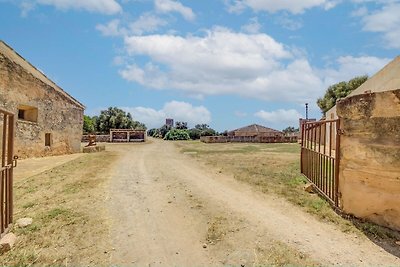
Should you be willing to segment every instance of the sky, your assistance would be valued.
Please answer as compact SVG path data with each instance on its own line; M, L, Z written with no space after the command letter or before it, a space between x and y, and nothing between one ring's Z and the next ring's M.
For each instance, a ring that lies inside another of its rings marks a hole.
M119 107L132 114L135 120L143 122L150 128L163 126L166 117L188 122L189 127L204 122L219 131L230 130L255 123L280 130L290 126L298 127L298 119L305 116L305 103L309 103L310 116L319 119L322 115L316 103L330 85L361 75L373 75L391 60L400 54L400 0L373 1L365 0L141 0L0 0L0 39L4 41L66 91L86 106L85 114L92 116L111 106Z

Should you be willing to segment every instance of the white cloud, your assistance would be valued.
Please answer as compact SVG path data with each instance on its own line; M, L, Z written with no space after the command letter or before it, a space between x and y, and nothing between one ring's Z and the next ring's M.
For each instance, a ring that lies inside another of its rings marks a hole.
M362 15L363 30L370 32L375 32L383 34L383 45L388 48L400 48L400 15L400 3L391 2L387 2L382 8L378 10L371 13L364 11Z
M364 16L368 14L368 9L364 6L362 7L361 7L351 12L351 16L356 17L360 17Z
M122 56L115 56L113 59L112 63L114 64L112 65L119 66L120 66L124 64L125 62L125 58Z
M265 34L249 34L234 32L224 28L214 28L202 36L150 35L125 37L125 44L128 55L134 59L138 56L148 58L147 62L127 65L120 71L120 75L126 80L138 83L147 87L162 90L174 89L183 92L189 96L196 96L200 98L207 95L214 95L229 94L271 101L299 103L311 102L323 94L327 87L333 83L366 74L372 75L387 63L388 59L364 56L360 57L347 56L336 59L330 66L320 69L313 67L303 54L287 47Z
M249 23L241 27L242 31L252 34L255 34L259 32L261 28L261 24L258 22L258 18L256 17L250 19Z
M186 20L191 21L195 20L196 17L194 13L191 8L185 6L181 3L179 1L171 0L155 0L155 7L158 12L165 13L176 12L182 15Z
M106 14L107 15L113 15L122 12L122 8L117 1L113 0L36 0L36 4L49 5L56 7L57 9L64 10L74 9L79 10L85 10L90 12Z
M298 125L299 117L300 119L303 115L296 110L294 109L287 109L289 110L281 109L277 109L279 110L271 111L267 111L261 110L255 113L254 116L255 116L270 124L277 125L287 125L294 126Z
M112 20L108 23L104 25L105 24L98 24L96 27L96 29L100 31L104 36L122 36L127 34L127 30L123 28L120 27L120 20L116 19L115 19L113 20Z
M149 13L144 13L146 14L141 15L138 19L130 24L130 29L133 34L138 34L140 35L144 33L151 33L156 31L161 27L166 25L167 23L166 21L156 16Z
M336 68L333 67L327 68L321 71L320 75L324 80L324 84L328 86L339 81L343 81L348 80L356 76L366 75L370 76L374 74L378 71L391 60L388 58L380 58L369 56L354 57L352 56L341 56L336 61Z
M22 1L20 4L21 11L21 15L22 17L26 17L30 11L34 9L35 7L35 3L30 1Z
M297 1L289 0L278 0L280 1L272 0L225 0L229 12L239 12L243 11L247 7L252 9L257 12L260 11L266 11L272 13L280 11L287 11L296 14L303 13L305 10L316 7L321 7L325 9L329 9L334 7L340 0L295 0Z
M159 28L168 24L166 21L150 13L146 13L141 15L138 19L132 22L128 23L123 23L118 19L112 20L106 24L100 24L96 25L96 29L100 31L104 36L127 36L131 34L136 35L141 35L145 33L151 33L159 30ZM124 24L124 26L121 25Z
M203 106L194 106L190 103L177 101L172 101L165 103L162 109L156 110L152 108L142 107L125 107L121 109L131 113L134 119L145 123L148 128L157 128L162 126L165 122L165 118L172 118L176 121L183 121L188 122L189 127L192 127L196 124L200 124L204 123L209 124L211 121L211 114L208 109Z
M295 19L287 15L281 15L275 19L275 23L281 26L286 29L294 31L299 29L303 27L303 24L301 20L299 19Z

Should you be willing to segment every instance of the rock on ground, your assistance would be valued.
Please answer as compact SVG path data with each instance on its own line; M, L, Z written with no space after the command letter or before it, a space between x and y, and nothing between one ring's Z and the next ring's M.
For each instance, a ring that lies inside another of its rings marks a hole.
M16 235L12 233L7 233L0 241L0 255L10 250L11 250L14 245L16 241Z
M27 226L31 225L33 221L32 218L21 218L16 221L16 226L20 227L21 228L27 227Z

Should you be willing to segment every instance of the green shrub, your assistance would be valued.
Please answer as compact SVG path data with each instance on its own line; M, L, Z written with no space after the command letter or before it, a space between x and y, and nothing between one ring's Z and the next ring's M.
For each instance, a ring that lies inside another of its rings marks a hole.
M173 130L167 131L169 132L165 135L164 140L189 140L190 138L190 137L187 130L175 129L171 129Z
M201 130L194 128L192 130L191 128L188 132L189 135L192 140L195 140L200 139L201 134Z

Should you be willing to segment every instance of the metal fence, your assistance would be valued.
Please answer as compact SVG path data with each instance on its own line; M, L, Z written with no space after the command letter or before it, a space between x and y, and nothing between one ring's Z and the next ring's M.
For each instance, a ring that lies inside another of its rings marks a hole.
M301 173L305 175L309 181L313 183L319 193L335 206L339 207L338 185L339 187L339 159L340 137L339 133L340 125L340 119L335 120L329 120L314 122L310 122L302 124L301 135Z
M14 115L4 110L0 109L0 132L1 160L0 183L0 237L2 237L8 230L13 220L13 169L16 163L16 159L14 159L13 149L14 141L14 132L15 126L14 119Z

